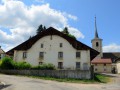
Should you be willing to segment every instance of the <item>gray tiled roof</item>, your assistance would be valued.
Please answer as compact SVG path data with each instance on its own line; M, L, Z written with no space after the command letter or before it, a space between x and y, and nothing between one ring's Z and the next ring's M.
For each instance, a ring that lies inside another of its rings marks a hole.
M107 53L103 53L103 58L111 58L111 59L114 64L115 60L118 60L116 59L120 58L120 52L105 52Z

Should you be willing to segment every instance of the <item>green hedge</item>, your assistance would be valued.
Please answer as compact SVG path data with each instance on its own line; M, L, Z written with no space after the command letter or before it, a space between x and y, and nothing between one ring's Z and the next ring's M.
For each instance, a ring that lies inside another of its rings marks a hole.
M6 57L4 58L0 61L0 69L13 69L22 70L27 69L40 70L54 70L55 68L56 67L52 64L44 64L36 66L32 66L32 65L26 62L16 62L11 59L12 58Z
M21 69L23 70L24 69L31 69L32 66L28 63L26 62L14 62L13 65L14 65L14 69L22 70Z
M36 70L40 69L38 70L54 70L55 68L56 67L52 64L43 64L41 65L40 65L32 67L32 69Z

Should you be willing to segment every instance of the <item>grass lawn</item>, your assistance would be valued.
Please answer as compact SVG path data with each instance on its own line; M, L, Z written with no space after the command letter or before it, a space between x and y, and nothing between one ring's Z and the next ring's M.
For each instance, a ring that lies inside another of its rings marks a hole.
M107 83L111 81L111 77L109 76L104 75L100 74L95 74L94 80L99 82L102 83Z

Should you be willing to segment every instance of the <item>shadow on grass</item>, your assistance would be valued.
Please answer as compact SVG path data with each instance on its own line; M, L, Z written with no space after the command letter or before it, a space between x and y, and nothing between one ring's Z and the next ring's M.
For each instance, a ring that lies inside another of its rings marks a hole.
M94 80L101 83L108 83L110 80L110 76L105 75L101 74L99 74L95 73Z

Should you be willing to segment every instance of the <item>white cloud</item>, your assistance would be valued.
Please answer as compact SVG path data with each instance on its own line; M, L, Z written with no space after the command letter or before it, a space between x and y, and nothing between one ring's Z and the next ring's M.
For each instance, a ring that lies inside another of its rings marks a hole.
M57 11L59 10L52 9L48 3L40 5L34 5L28 6L23 3L22 0L2 0L2 3L0 5L0 39L1 44L5 46L2 47L7 51L8 49L5 47L12 47L24 41L29 38L30 35L35 35L36 31L36 30L41 23L47 27L48 27L52 26L58 29L61 28L65 28L63 27L67 26L69 27L69 31L78 38L84 38L84 36L77 28L71 27L68 23L68 19L77 20L77 17L66 13L66 15L65 16L65 12ZM10 33L5 32L5 30L3 29L2 31L2 28L6 28ZM45 0L41 0L43 1Z
M77 17L70 14L68 14L68 17L74 20L77 20Z
M103 47L103 51L106 52L120 52L120 45L118 45L114 43L113 44L107 45Z
M73 20L77 20L77 17L73 15L69 14L65 12L63 12L63 15Z
M75 36L75 37L79 37L84 38L84 35L79 31L78 30L78 29L71 27L67 27L69 28L69 32Z

